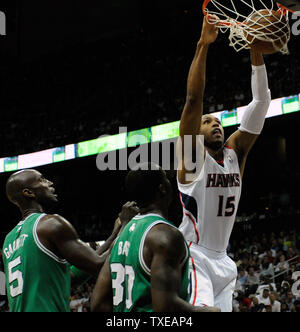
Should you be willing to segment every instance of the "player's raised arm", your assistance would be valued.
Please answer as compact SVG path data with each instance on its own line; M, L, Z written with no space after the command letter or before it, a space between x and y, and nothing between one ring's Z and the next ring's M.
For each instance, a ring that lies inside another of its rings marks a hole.
M241 175L243 176L244 169L247 156L261 132L264 126L265 118L271 102L271 93L268 86L268 80L266 67L264 62L263 55L253 47L250 52L252 68L252 77L251 82L253 99L249 105L248 105L241 122L239 129L227 140L226 144L234 149L238 155Z
M201 123L201 119L203 112L203 102L206 80L206 63L209 45L215 41L218 35L218 29L215 24L209 24L204 17L201 37L197 44L196 52L190 68L187 83L187 89L186 102L182 114L180 124L180 143L177 148L177 154L179 161L178 179L182 183L186 183L186 173L189 169L188 164L190 164L191 154L184 151L184 146L185 138L188 137L192 139L191 151L195 151L196 147L196 139L200 129Z

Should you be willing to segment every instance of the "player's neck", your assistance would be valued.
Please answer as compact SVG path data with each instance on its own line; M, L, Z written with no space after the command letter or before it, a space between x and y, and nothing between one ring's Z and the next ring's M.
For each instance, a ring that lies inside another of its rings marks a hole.
M152 204L150 205L140 209L140 213L141 215L146 214L152 213L154 214L158 214L162 216L163 218L167 219L168 217L168 209L166 208L156 206L158 205Z
M39 204L35 202L32 202L30 205L25 207L25 206L20 208L20 209L22 216L22 220L23 220L29 216L30 214L35 213L42 213L44 212L42 206Z
M223 152L224 148L222 146L222 148L218 150L214 150L210 148L206 147L207 152L209 153L211 157L215 159L216 161L223 160Z

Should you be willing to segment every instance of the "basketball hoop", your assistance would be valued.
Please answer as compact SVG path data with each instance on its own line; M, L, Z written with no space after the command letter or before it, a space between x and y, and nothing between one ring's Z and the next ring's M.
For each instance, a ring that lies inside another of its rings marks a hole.
M203 12L208 22L216 24L222 33L229 31L229 36L230 44L237 52L241 50L251 48L251 41L256 40L273 44L281 53L288 54L288 44L290 37L289 13L290 9L272 0L204 0L202 8ZM265 20L260 24L260 18ZM267 12L266 17L261 14ZM257 18L254 21L253 17Z

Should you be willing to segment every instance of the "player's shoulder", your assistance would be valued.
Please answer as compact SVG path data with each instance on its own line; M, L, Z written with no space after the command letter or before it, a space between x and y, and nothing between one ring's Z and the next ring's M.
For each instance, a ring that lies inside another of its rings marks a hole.
M163 222L158 223L152 227L147 236L147 242L153 247L170 248L174 248L179 247L181 243L184 244L184 238L182 234L179 230L179 229L172 225L172 224L165 222L161 221Z
M69 230L73 228L72 226L65 218L58 214L45 214L41 219L39 223L38 228L40 230L45 229L49 232L54 233Z
M64 223L68 221L65 218L58 214L45 214L41 220L41 221L46 222L51 222Z

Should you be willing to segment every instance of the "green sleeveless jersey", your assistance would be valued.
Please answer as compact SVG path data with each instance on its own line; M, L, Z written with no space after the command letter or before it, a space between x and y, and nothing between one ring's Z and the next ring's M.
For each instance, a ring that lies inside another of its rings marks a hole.
M6 279L6 286L9 303L9 308L11 312L69 312L71 279L70 276L70 266L67 261L59 258L45 247L41 244L37 235L37 226L40 220L46 214L34 213L19 223L5 238L3 249L3 257Z
M112 280L113 296L113 312L153 312L151 293L150 269L145 263L143 257L143 251L145 239L149 231L156 225L164 222L172 227L176 227L168 221L157 214L148 214L134 217L126 226L117 240L112 250L109 263ZM189 289L189 249L186 244L187 252L187 256L183 266L183 275L182 286L179 296L188 302L190 298Z

